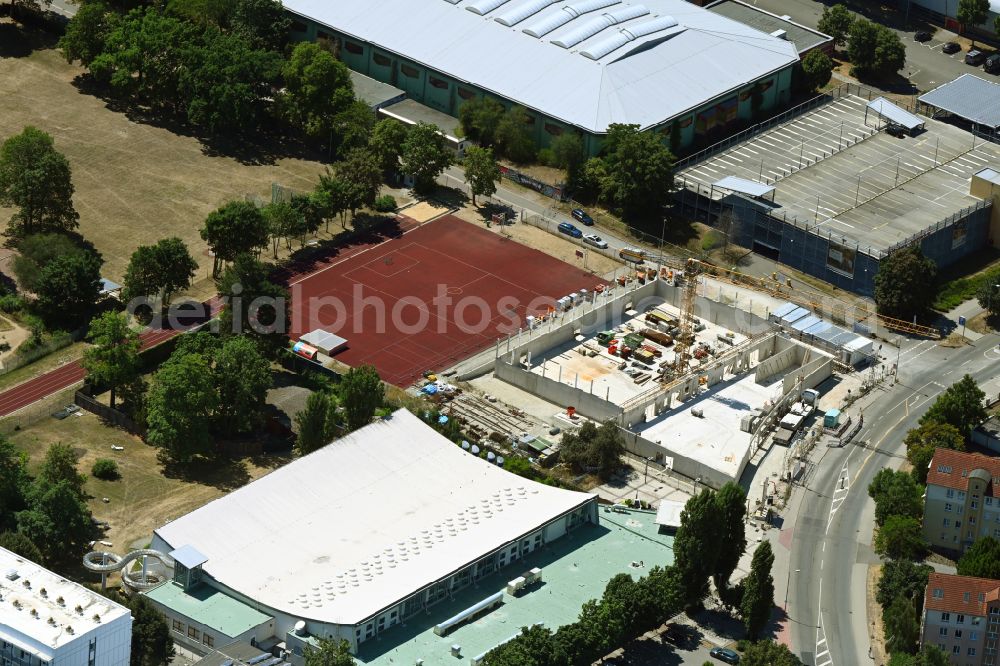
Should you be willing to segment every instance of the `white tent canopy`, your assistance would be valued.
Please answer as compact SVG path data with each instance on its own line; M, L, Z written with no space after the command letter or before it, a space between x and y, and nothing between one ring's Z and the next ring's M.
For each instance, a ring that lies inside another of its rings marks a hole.
M924 126L924 120L920 117L907 111L883 97L878 97L868 103L867 107L888 120L902 126L911 131Z
M714 187L740 193L759 198L767 195L774 191L775 187L751 180L734 176L727 176L713 183Z

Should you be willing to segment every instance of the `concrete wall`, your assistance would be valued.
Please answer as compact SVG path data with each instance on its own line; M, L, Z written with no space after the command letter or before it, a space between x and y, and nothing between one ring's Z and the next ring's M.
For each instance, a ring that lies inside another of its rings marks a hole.
M735 480L699 461L678 454L661 445L646 439L637 433L624 430L626 449L631 453L644 458L652 458L662 464L668 457L672 459L672 468L674 472L693 479L701 479L701 483L710 487L717 489L726 483ZM740 463L739 470L744 468L751 454L748 448L744 458Z
M786 394L794 389L799 379L802 379L801 390L814 388L831 376L833 368L833 359L824 356L808 361L797 371L786 376L783 380L783 393ZM809 354L812 350L807 349L805 353Z
M621 413L621 408L613 403L579 388L530 372L519 365L513 365L502 360L496 364L495 376L499 379L559 406L574 406L581 415L599 421L618 418Z

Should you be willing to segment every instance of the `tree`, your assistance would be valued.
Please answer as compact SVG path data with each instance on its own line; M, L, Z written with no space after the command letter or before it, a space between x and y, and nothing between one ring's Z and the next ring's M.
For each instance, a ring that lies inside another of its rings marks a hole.
M845 46L854 21L854 15L842 4L830 6L824 6L821 17L817 25L817 29L833 38L834 46L839 47Z
M746 515L746 496L742 488L736 483L728 482L714 495L717 508L717 520L719 521L718 544L715 560L715 566L712 574L715 585L722 595L728 586L729 580L736 568L746 548L746 539L744 522Z
M225 335L249 335L255 338L265 353L271 356L286 345L289 322L289 297L286 289L270 281L266 267L249 254L243 254L238 256L231 266L223 275L219 282L220 295L224 296L226 304L220 316L220 327Z
M27 472L27 455L14 447L5 436L0 435L0 532L6 532L16 530L15 514L27 507L27 501L26 494L30 484L30 479Z
M961 432L953 426L946 423L928 422L909 431L904 440L907 451L907 458L912 466L911 472L915 481L921 484L925 484L929 466L937 448L942 448L960 451L965 451L964 438Z
M375 368L371 366L360 366L351 369L344 375L338 387L340 402L344 412L348 429L353 431L370 423L375 413L384 403L385 388Z
M88 250L61 256L42 268L36 287L37 298L35 304L35 309L49 327L75 328L87 321L93 310L101 291L100 272L102 261Z
M487 97L469 99L462 103L458 111L458 116L463 134L467 138L484 146L491 146L496 142L497 129L505 115L505 110L502 104L494 98Z
M273 384L269 362L263 357L253 339L244 336L232 336L225 340L215 357L214 373L218 396L218 405L214 419L223 434L229 436L252 431L262 423L266 394Z
M80 494L71 481L63 480L53 483L39 478L33 485L29 494L29 508L16 514L18 531L39 547L46 564L78 562L92 534L91 514Z
M176 462L188 462L198 455L207 455L211 449L211 439L209 430L218 399L214 384L214 377L209 362L199 354L192 353L169 359L154 375L149 392L147 410L147 439L150 443L163 449L164 455Z
M228 22L230 31L244 40L254 49L282 53L288 43L291 21L280 0L234 0Z
M897 652L891 656L888 666L949 666L949 661L948 657L939 647L925 643L918 654L909 654L902 652Z
M338 60L329 52L314 42L300 42L295 47L282 72L286 89L279 102L286 119L311 137L326 140L331 139L336 114L346 108L353 99L353 90L349 71L346 65Z
M337 641L327 638L317 638L318 647L307 646L304 653L304 666L354 666L356 662L350 654L350 644L344 639Z
M894 252L880 261L878 271L874 278L874 297L880 313L903 319L909 319L924 312L934 297L934 287L936 276L936 266L931 259L924 257L918 245L912 245Z
M372 129L368 147L378 160L384 174L389 175L399 171L399 163L402 147L406 139L408 131L407 126L393 118L385 118L375 123Z
M816 91L827 85L832 77L833 61L823 51L817 50L812 50L803 59L801 64L802 72L806 86L809 91Z
M19 532L0 532L0 548L4 548L33 562L40 564L45 561L42 553L34 543L27 537Z
M18 255L14 258L13 269L20 287L26 291L33 292L37 289L42 269L56 259L62 256L79 253L83 251L70 237L62 233L41 233L24 237L17 245Z
M872 76L878 78L885 78L898 72L905 65L905 48L896 32L886 27L859 17L852 24L850 30L850 40L848 48L848 56L852 64L852 73L859 76Z
M401 155L403 172L413 177L415 181L415 188L418 192L426 193L433 189L435 180L453 161L453 153L446 145L444 139L436 127L428 123L420 122L411 127L404 142Z
M802 666L802 663L796 655L792 653L786 645L770 640L764 640L750 644L744 653L740 663L744 666Z
M113 481L119 479L121 476L120 470L117 464L114 460L106 458L99 458L93 464L91 470L92 476L104 480Z
M78 59L85 68L104 51L105 43L117 17L103 2L97 0L81 4L76 13L67 24L65 32L58 42L58 46L69 64Z
M463 164L465 179L469 186L472 196L472 205L476 206L476 196L493 196L501 179L500 169L491 149L472 146L467 149Z
M979 26L985 24L989 16L991 9L991 5L989 0L958 0L958 4L956 12L956 18L962 25L964 29L970 26ZM971 45L974 46L974 38Z
M1000 314L1000 270L987 271L980 282L980 286L976 293L978 303L992 318Z
M992 579L1000 579L1000 541L992 537L988 536L977 539L974 543L962 556L957 563L957 571L958 575Z
M328 172L328 173L320 176L319 183L308 205L301 198L293 199L293 205L298 205L306 222L304 226L304 230L309 230L315 225L316 230L322 221L326 221L326 229L329 233L329 220L340 214L342 228L346 229L347 214L351 201L353 188L351 184ZM315 219L310 221L309 206L315 209Z
M283 202L275 202L264 206L262 213L267 223L272 244L274 258L278 259L278 248L281 238L286 239L286 244L291 237L301 234L305 224L304 215L289 203Z
M115 408L116 390L136 377L140 367L139 349L141 345L138 333L131 329L126 314L107 311L90 322L88 338L94 345L85 351L81 364L87 372L88 383L107 386L110 391L110 407Z
M911 475L901 471L895 471L888 468L882 468L875 476L868 489L868 494L875 501L876 507L875 512L876 524L882 527L890 516L899 516L920 519L923 514L922 490L914 481Z
M207 242L214 255L213 277L217 277L222 262L233 262L240 254L252 254L263 248L267 247L269 236L268 224L260 209L249 201L231 201L209 214L200 233L203 240Z
M84 488L86 477L78 472L77 467L79 457L70 446L60 443L54 443L48 448L43 462L35 481L36 486L40 484L51 486L65 482L81 500L85 497Z
M528 163L534 159L537 151L531 129L531 120L525 108L520 106L515 106L506 112L496 127L495 142L498 152L516 163Z
M897 597L883 613L884 630L886 637L886 647L889 653L894 655L898 653L914 654L917 649L917 642L919 638L919 624L914 605L911 601L903 597Z
M382 166L375 154L365 148L352 148L347 153L342 161L336 164L334 170L338 179L347 185L346 195L346 204L353 218L357 209L373 205L382 183Z
M630 220L662 220L664 207L669 203L672 179L673 156L655 133L639 131L639 125L610 124L603 148L602 171L596 176L600 199Z
M682 586L681 595L685 605L690 606L698 604L708 591L708 578L715 570L716 547L719 542L719 525L716 513L717 508L713 491L704 488L701 493L688 500L681 514L681 523L675 535L674 548L674 567L677 571Z
M52 136L32 126L28 126L19 134L8 138L0 147L0 205L17 208L10 220L6 234L17 239L42 230L71 230L77 228L79 216L73 207L72 198L74 190L71 180L71 168L65 157L55 149Z
M166 617L143 594L131 594L126 604L132 613L132 637L130 666L166 666L174 659L175 651Z
M190 287L197 265L183 241L176 236L161 240L152 246L139 246L132 255L124 279L124 296L126 300L141 297L156 295L164 306L169 305L172 296L175 292Z
M300 455L306 455L328 444L335 436L340 426L340 420L337 413L335 401L324 391L317 391L310 394L307 400L305 408L294 417L298 431L296 445Z
M548 666L556 664L555 657L556 650L551 629L538 624L534 624L528 627L522 627L519 634L515 638L500 645L489 651L481 662L481 666Z
M756 639L769 622L774 604L774 584L771 572L774 558L770 542L763 540L754 552L749 573L743 584L743 595L741 603L741 614L748 637L752 640Z
M352 150L366 148L370 139L372 127L375 121L375 117L369 105L359 100L352 100L333 116L333 140L330 149L332 155L343 156Z
M876 600L885 610L897 597L901 597L912 600L919 604L922 600L929 576L933 568L925 564L918 564L908 559L897 559L888 561L883 564L876 594Z
M882 556L894 559L917 559L925 553L927 544L923 536L920 521L914 518L898 515L890 515L879 529L874 545L875 552Z
M963 436L968 437L971 430L987 419L988 413L984 405L985 394L970 375L966 374L963 378L943 391L920 419L921 424L933 422L946 423L955 427Z
M550 148L553 153L556 166L566 172L568 182L573 183L585 160L585 153L582 139L578 134L571 132L564 132L551 140Z
M594 470L603 481L609 478L621 467L621 458L624 453L624 441L620 431L614 423L610 421L598 427L592 422L585 423L576 433L564 434L560 454L562 461L579 470Z

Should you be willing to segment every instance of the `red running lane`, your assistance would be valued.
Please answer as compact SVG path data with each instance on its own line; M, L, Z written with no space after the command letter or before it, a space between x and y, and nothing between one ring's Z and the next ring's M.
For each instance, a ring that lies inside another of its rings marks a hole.
M52 394L69 387L83 380L86 373L78 361L73 361L0 393L0 416L6 416ZM162 329L158 330L148 330L140 334L141 350L145 350L160 344L183 332L178 330ZM217 296L203 302L212 316L219 311L221 302Z

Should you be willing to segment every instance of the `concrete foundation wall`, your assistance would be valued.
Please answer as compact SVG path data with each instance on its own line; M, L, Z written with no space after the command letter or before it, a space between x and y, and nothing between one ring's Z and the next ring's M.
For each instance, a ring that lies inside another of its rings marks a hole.
M533 373L518 365L512 365L507 362L498 362L494 373L497 378L561 407L572 406L581 414L589 418L599 421L618 418L622 409L614 404L585 390Z
M801 377L801 389L807 389L814 388L824 381L832 375L833 365L832 359L824 356L819 357L807 362L796 372L788 374L783 380L783 394L786 394L793 389Z
M631 453L644 458L651 458L663 465L670 458L673 471L691 479L700 479L700 483L716 489L733 479L701 462L675 453L661 445L646 439L639 434L624 430L626 449ZM749 449L738 467L741 472L749 459L750 453Z

